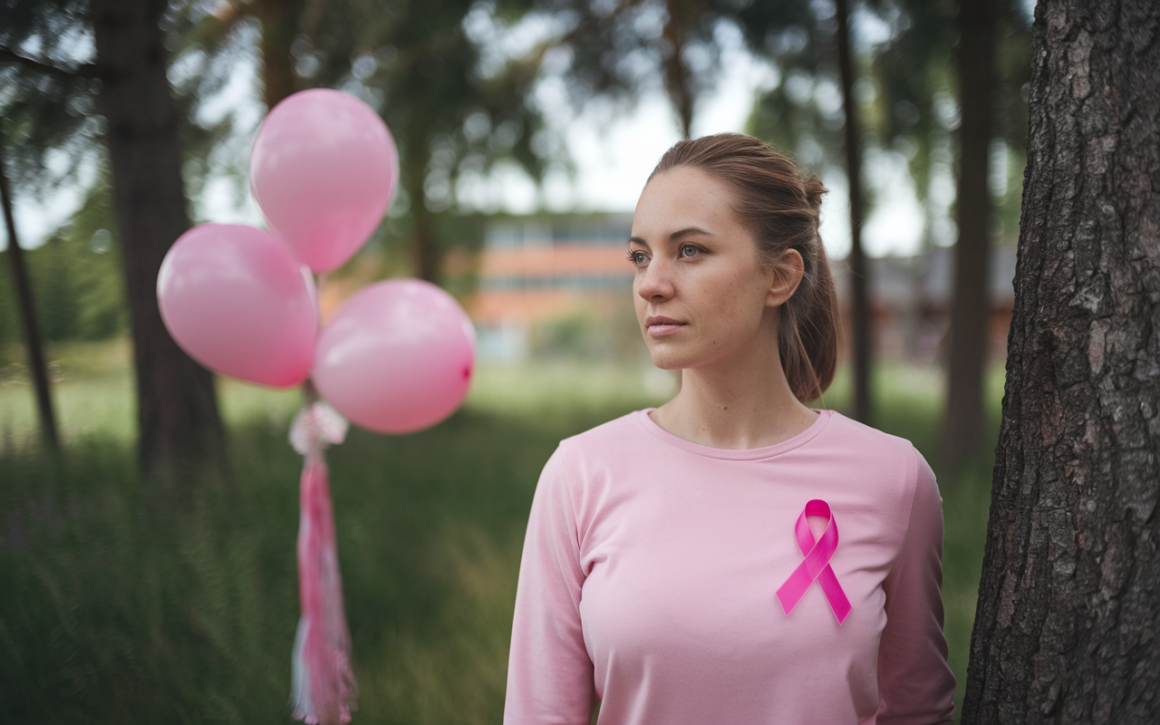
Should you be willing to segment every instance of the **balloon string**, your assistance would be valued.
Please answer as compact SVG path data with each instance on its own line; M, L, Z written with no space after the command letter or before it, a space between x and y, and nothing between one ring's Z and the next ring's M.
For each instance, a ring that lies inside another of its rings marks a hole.
M327 274L324 272L315 273L315 286L317 297L318 309L318 318L319 330L323 328L322 304L327 278Z
M321 309L321 304L326 278L326 272L314 274L317 313L318 330L321 331L323 324ZM308 376L303 382L302 387L302 391L305 402L305 408L309 409L321 399L314 384L312 378Z

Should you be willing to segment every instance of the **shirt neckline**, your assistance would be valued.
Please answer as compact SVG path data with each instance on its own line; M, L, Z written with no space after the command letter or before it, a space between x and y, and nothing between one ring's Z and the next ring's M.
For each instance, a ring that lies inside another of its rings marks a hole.
M748 449L724 449L705 445L686 440L661 428L648 414L656 408L647 408L635 412L634 417L647 432L667 444L700 456L728 460L754 460L778 456L802 446L820 434L836 412L828 409L818 409L818 417L808 428L792 437L770 446Z

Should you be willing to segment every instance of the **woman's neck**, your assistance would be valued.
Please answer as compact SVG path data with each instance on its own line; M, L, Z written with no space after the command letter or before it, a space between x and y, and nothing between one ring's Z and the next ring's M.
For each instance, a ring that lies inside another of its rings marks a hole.
M817 414L801 403L793 394L780 364L780 358L775 353L770 364L770 355L756 356L750 361L735 361L731 364L682 370L680 390L675 397L651 413L652 419L663 429L681 438L700 444L717 448L739 450L770 446L788 439L802 432L816 420Z

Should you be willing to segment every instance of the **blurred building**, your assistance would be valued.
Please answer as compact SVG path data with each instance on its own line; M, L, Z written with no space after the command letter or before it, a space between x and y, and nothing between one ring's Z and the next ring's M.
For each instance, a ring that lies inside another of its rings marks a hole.
M631 309L631 289L634 269L627 259L627 240L631 232L631 213L583 215L543 215L507 218L490 222L485 226L483 247L477 261L477 287L467 309L476 325L480 357L501 360L519 360L529 353L531 333L537 326L552 320L579 315L602 317L627 314Z
M869 291L875 354L883 358L928 363L942 359L949 327L954 271L954 249L950 247L934 247L926 253L907 257L868 258ZM989 279L991 307L986 313L989 317L988 358L995 360L1005 359L1007 338L1014 301L1013 283L1016 259L1015 248L997 245L992 251ZM831 260L843 321L843 328L849 340L848 292L850 285L850 270L845 260Z
M626 258L632 215L626 214L540 215L494 219L485 226L483 247L476 261L477 288L467 306L478 332L480 356L485 359L514 361L527 357L536 327L555 320L577 316L608 317L631 314L631 289L634 269ZM931 363L941 358L947 332L953 279L953 249L937 247L922 256L869 258L871 309L876 354L884 358ZM1013 300L1014 249L995 247L991 268L990 357L1003 359ZM844 328L847 334L849 270L844 260L831 260Z

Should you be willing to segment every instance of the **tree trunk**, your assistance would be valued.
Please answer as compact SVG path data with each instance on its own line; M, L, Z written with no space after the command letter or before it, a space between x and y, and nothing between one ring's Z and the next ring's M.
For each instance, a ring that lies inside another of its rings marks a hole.
M297 90L291 57L291 46L297 33L299 8L293 8L284 0L262 0L256 5L262 28L260 44L262 61L263 98L268 111Z
M220 461L223 433L210 374L179 350L162 323L156 296L156 283L161 261L172 244L189 226L182 180L178 136L179 122L167 78L167 55L159 22L167 4L162 0L93 0L90 7L101 86L98 101L107 121L107 137L121 237L134 344L141 461L146 472L161 464Z
M932 238L933 222L935 215L929 193L922 193L924 223L919 249L912 259L912 263L909 270L910 276L911 299L909 304L905 346L907 356L912 362L929 363L925 356L924 341L928 326L928 312L931 305L927 291L934 246Z
M59 449L59 439L51 397L47 366L33 300L30 282L16 230L11 194L4 164L4 154L0 153L0 197L7 230L9 254L21 320L25 335L30 370L32 374L43 439L49 449L56 453Z
M407 136L406 155L402 160L401 176L400 180L408 195L412 222L411 239L412 246L413 274L420 279L436 283L439 271L439 258L432 226L432 214L427 203L425 188L427 162L430 158L429 139L413 124Z
M863 218L861 180L860 176L861 148L860 124L857 103L853 93L853 68L849 30L849 0L837 0L836 14L838 22L837 39L843 106L845 116L844 141L849 189L851 244L849 255L851 278L850 295L851 322L853 341L853 418L869 425L873 415L870 386L870 372L872 348L872 334L870 317L866 258L861 244L861 229Z
M684 60L685 43L683 23L692 22L695 18L683 17L682 12L685 8L675 0L666 0L667 17L662 33L663 39L669 45L670 54L663 59L663 65L665 86L676 114L682 139L690 138L694 102L689 69Z
M961 112L957 217L959 236L955 249L955 274L949 337L948 391L941 452L944 464L954 466L971 454L979 452L983 445L983 380L987 349L990 300L988 285L991 203L988 181L989 150L992 133L994 48L996 0L961 0L958 21L960 39L958 56Z
M1160 488L1160 154L1160 6L1152 0L1040 0L1034 23L1029 145L1002 425L994 472L993 496L962 723L1160 723L1160 554L1160 520L1156 509Z
M421 195L412 206L413 230L414 272L416 277L437 284L438 268L438 263L432 226L431 214L425 205L425 200Z

